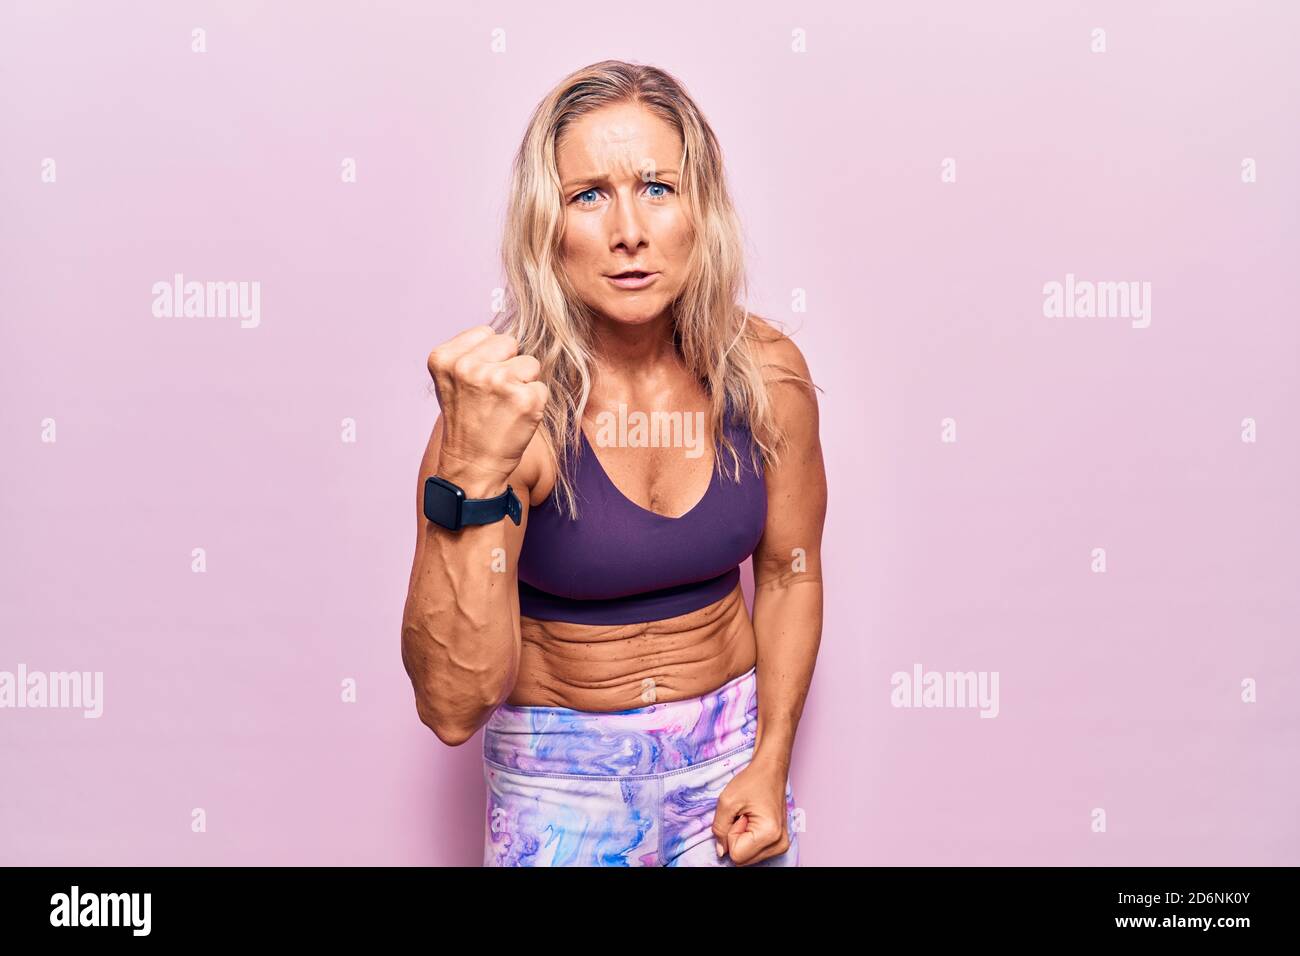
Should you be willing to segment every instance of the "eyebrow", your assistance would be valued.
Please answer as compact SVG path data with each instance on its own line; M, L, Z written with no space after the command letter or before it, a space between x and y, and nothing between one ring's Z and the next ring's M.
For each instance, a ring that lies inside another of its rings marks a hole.
M604 182L608 180L608 173L595 173L571 178L561 183L562 189L567 190L580 183L591 182ZM664 169L660 169L656 167L653 172L656 177L661 176L677 176L679 171L674 168Z

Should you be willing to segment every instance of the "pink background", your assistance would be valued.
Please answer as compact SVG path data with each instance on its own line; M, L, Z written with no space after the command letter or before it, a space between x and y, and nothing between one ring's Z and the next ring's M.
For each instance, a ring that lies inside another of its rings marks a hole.
M1298 603L1300 74L1293 45L1300 18L1294 3L972 3L667 5L344 3L64 3L6 2L0 21L3 338L0 347L0 669L103 671L104 716L89 721L73 710L0 710L0 862L11 864L479 864L483 821L480 737L449 749L418 721L399 651L399 624L414 544L416 468L437 412L424 363L434 345L490 315L509 162L534 103L570 69L611 56L664 66L688 85L721 138L747 234L757 311L787 323L821 386L821 430L829 482L823 644L792 764L805 864L1300 864ZM154 318L151 285L173 276L262 283L262 320ZM1152 321L1044 317L1042 285L1066 277L1152 283ZM999 672L1001 713L891 707L891 674L925 670ZM208 573L190 572L192 548L207 549ZM207 29L207 53L190 52L194 26ZM1258 182L1241 183L1242 158L1257 160ZM1106 29L1107 52L1089 52L1093 27ZM343 158L356 158L358 182L340 182ZM341 419L357 420L357 443L340 441ZM1258 421L1258 443L1239 440L1245 417ZM343 679L358 681L358 702L340 702ZM944 157L957 160L957 182L939 181ZM1107 549L1107 573L1089 570L1095 547ZM939 442L946 417L957 420L958 442ZM57 420L57 443L39 440L44 418ZM207 811L207 832L190 832L194 807ZM791 52L793 29L807 30L807 53ZM44 158L57 161L57 183L40 181ZM1258 703L1240 700L1246 678L1258 682ZM1105 809L1107 832L1091 832L1093 808ZM793 289L806 290L807 312L792 312Z

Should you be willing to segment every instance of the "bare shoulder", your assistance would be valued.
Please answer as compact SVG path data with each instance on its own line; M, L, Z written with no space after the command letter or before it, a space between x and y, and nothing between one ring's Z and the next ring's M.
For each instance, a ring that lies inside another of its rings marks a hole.
M764 368L764 374L769 380L793 373L805 379L812 380L809 368L802 352L792 339L774 323L764 318L751 313L749 321L754 331L754 339L757 344L757 351Z

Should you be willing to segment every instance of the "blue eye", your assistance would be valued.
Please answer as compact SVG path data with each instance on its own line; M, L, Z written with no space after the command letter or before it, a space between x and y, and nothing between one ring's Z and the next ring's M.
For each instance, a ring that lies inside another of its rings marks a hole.
M582 205L593 205L597 200L600 190L596 188L590 188L575 195L572 201ZM657 188L667 191L663 193L651 193L651 198L657 199L664 198L675 190L667 184L656 181L652 181L647 184L647 190ZM590 195L594 198L588 199L583 198Z

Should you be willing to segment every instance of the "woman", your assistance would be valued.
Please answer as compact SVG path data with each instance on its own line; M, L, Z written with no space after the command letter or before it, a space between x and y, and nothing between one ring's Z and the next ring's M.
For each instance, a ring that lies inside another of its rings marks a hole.
M435 348L428 361L441 408L419 472L417 545L403 623L403 656L422 721L445 743L458 746L484 727L485 865L797 865L798 847L789 771L792 748L819 647L822 610L820 547L826 498L816 399L802 355L791 341L735 302L744 283L739 226L725 186L720 147L698 108L672 76L650 67L605 60L570 75L538 105L516 158L502 253L509 286L500 330L480 324ZM752 623L739 585L739 564L752 553L755 583ZM462 496L484 512L463 526L453 515Z

